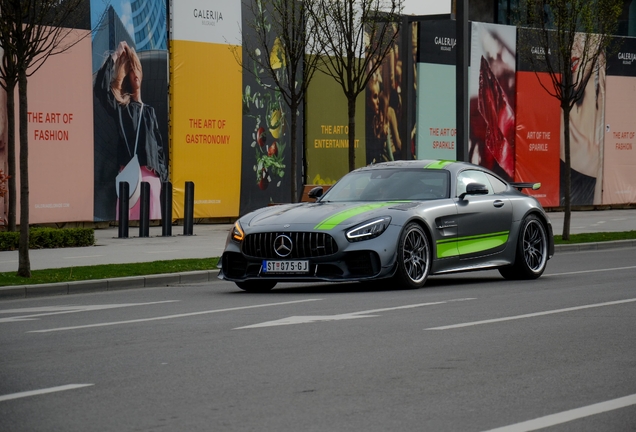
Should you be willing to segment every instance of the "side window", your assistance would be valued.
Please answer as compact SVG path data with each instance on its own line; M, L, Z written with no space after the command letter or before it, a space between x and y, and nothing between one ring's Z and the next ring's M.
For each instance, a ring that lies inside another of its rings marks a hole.
M486 174L487 178L488 178L493 189L495 194L498 194L503 192L508 189L507 188L507 184L495 177L489 174Z
M493 187L491 185L485 173L481 171L471 170L467 170L460 173L457 178L457 187L456 196L460 195L466 191L466 186L471 183L478 183L482 184L486 186L490 194L494 193Z

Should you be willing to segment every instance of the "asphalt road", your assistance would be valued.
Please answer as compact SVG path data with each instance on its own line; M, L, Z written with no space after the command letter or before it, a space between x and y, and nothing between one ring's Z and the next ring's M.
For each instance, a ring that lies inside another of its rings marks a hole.
M548 430L553 431L636 431L636 263L632 248L589 252L561 253L549 262L547 273L537 281L511 283L492 271L430 278L425 289L412 291L352 284L283 285L266 294L244 293L228 282L218 281L175 287L152 288L3 301L0 305L0 431L490 431Z

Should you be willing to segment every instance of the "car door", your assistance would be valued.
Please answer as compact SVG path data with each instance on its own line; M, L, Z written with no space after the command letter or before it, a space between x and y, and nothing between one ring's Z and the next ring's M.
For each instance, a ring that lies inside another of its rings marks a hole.
M471 259L500 252L506 247L512 221L512 204L504 195L496 193L486 173L479 170L465 170L458 174L456 184L456 195L458 234L458 251L461 259ZM486 186L488 194L467 194L462 197L466 190L466 186L471 183L478 183Z

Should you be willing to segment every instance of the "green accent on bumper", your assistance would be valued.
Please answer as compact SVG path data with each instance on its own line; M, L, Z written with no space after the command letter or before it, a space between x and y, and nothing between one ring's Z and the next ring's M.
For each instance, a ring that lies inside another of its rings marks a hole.
M535 183L532 188L534 190L539 190L541 187L541 183Z
M363 205L342 211L324 220L313 228L317 230L330 230L346 220L365 212L388 206L395 205L398 201L387 202L368 204Z
M450 164L456 162L454 161L445 160L441 160L439 161L433 162L424 167L426 169L441 169Z
M456 239L447 239L437 241L437 258L446 258L459 255L463 255L480 252L496 248L506 243L509 237L509 231L500 232L474 236L464 237Z

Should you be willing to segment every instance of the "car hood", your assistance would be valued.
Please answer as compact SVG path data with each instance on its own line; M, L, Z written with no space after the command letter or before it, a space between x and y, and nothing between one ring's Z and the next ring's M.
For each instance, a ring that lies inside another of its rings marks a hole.
M245 228L262 229L282 229L295 230L299 229L306 230L314 229L327 231L338 227L349 226L363 222L374 217L390 215L392 212L414 207L423 203L399 202L393 201L391 202L366 202L344 203L305 203L267 207L251 213L241 218L241 223Z

